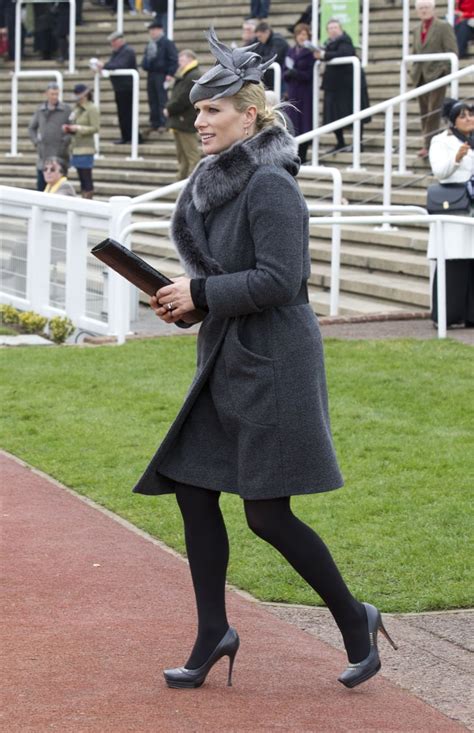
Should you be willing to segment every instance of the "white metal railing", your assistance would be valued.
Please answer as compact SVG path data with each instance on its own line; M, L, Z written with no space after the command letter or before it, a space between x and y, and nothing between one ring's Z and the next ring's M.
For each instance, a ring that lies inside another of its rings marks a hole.
M424 62L444 59L449 60L451 67L451 74L455 74L459 68L459 63L458 56L452 52L443 53L423 54L408 54L402 57L400 68L400 95L406 94L407 88L407 64L411 62ZM407 126L407 101L401 101L399 111L399 174L406 174L406 148ZM458 78L454 76L451 82L451 96L456 99L458 95Z
M130 327L130 314L136 298L136 290L124 279L89 256L89 248L107 234L127 244L131 232L139 230L168 230L171 220L131 223L131 211L151 211L162 214L171 214L174 203L165 202L151 203L151 199L162 198L164 188L150 193L146 201L124 197L113 197L108 203L84 200L1 186L0 191L0 211L3 235L0 251L0 301L24 309L33 309L45 316L68 315L77 327L98 333L115 335L119 343L123 342ZM309 172L320 175L329 175L333 180L333 203L310 204L310 225L332 226L330 315L337 316L340 284L340 226L393 223L416 224L432 227L436 245L438 269L437 297L438 301L438 336L443 339L446 335L446 298L444 234L443 227L446 222L474 227L474 218L449 215L428 215L422 207L399 206L369 205L349 205L341 203L341 176L338 170L320 168ZM63 245L62 255L54 260L51 242L53 229L58 228ZM52 297L52 286L63 289L62 301ZM18 221L23 225L22 233L18 234ZM57 272L63 277L60 284L57 278ZM173 186L164 187L168 194ZM320 212L324 216L311 216ZM364 214L354 216L355 211Z
M353 114L357 115L360 111L361 105L361 63L357 56L341 57L333 59L325 64L328 65L344 65L351 64L353 68ZM319 126L320 86L320 65L325 62L318 61L314 64L313 79L313 126L316 130ZM356 118L353 125L353 163L351 169L355 171L360 171L361 133L361 123L360 118ZM318 165L319 153L319 139L314 137L312 149L312 166Z
M70 74L75 74L76 31L76 0L59 0L62 2L68 2L70 7L69 12L69 35L68 39L69 47L69 51L68 70ZM22 5L26 0L17 0L15 10L15 46L14 71L17 75L21 69L21 11ZM56 0L44 0L47 2L53 2Z
M127 281L88 255L90 247L108 235L117 237L115 225L118 215L130 200L126 197L115 197L108 203L15 188L0 186L0 214L2 218L2 240L0 244L0 302L7 303L24 310L32 309L45 316L67 315L78 328L101 334L115 334L119 342L124 341L130 322L130 288ZM52 247L53 234L56 239L56 247Z
M361 49L362 66L364 69L368 62L369 40L370 0L362 0L362 26ZM319 45L319 34L320 36L319 21L320 4L319 0L312 0L312 43L315 45Z
M101 71L97 71L94 76L94 99L96 104L100 109L100 81L101 77L106 78L113 76L131 76L133 81L132 102L132 125L131 156L126 160L138 160L142 159L138 155L139 125L139 87L140 81L139 72L135 69L124 69L110 70L102 69ZM100 144L100 135L98 132L95 136L96 155L99 156Z
M16 71L12 73L11 104L11 147L9 157L21 156L22 154L18 152L18 80L22 78L46 78L53 77L58 85L59 89L59 99L62 100L63 92L63 78L61 72L52 70L45 70L43 71Z
M296 137L298 143L308 142L316 139L322 135L353 124L357 119L361 120L381 112L385 112L384 169L383 201L385 208L391 204L392 169L393 159L393 109L402 101L408 101L439 87L449 84L454 78L460 79L474 74L474 63L459 70L455 74L451 74L385 101L362 110L356 114L352 114L333 122L303 134ZM390 224L386 221L383 228L390 228Z
M275 62L270 65L269 69L273 70L274 74L273 83L273 90L276 97L276 104L280 103L281 99L281 86L282 72L280 64Z

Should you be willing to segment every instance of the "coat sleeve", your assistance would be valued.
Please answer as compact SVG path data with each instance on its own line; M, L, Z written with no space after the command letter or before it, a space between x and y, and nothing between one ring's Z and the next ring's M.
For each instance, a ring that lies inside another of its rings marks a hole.
M459 166L455 159L457 150L452 149L447 143L446 135L442 134L434 137L431 143L429 153L429 158L433 174L439 181L450 177Z
M100 124L100 114L98 109L94 105L89 108L88 113L88 125L79 125L80 129L77 131L76 135L80 137L83 136L87 136L99 132Z
M206 296L210 313L220 318L233 317L259 312L273 306L285 305L293 300L298 293L302 283L304 255L307 244L305 240L305 223L307 219L307 210L296 184L282 171L272 166L257 172L249 183L248 194L248 210L250 231L255 251L255 265L253 269L208 277L206 281Z
M342 41L337 45L337 49L333 50L326 50L324 57L324 61L329 61L335 58L344 57L349 57L355 55L355 50L353 45L348 41Z
M39 123L39 114L38 109L34 114L30 122L28 129L28 133L32 144L36 147L38 141L37 139Z
M174 75L178 67L178 53L177 49L175 45L172 41L168 41L167 45L166 54L167 59L166 64L166 74L171 76Z
M455 34L453 29L449 23L445 23L443 30L442 43L443 49L442 47L443 52L452 52L459 56L459 50Z
M170 99L167 104L166 107L170 115L176 115L186 111L190 107L189 94L194 82L190 80L185 79L180 81L177 87L173 92Z

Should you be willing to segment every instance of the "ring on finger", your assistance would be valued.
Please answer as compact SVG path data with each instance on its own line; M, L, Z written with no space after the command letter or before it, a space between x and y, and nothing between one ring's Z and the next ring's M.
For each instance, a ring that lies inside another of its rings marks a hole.
M173 302L169 302L171 303L168 303L166 307L167 307L167 310L171 312L171 311L175 309L174 308Z

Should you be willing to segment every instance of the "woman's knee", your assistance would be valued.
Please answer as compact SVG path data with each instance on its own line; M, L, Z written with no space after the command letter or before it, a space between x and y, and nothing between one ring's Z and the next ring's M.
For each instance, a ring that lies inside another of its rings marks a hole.
M289 499L283 498L274 500L248 500L244 501L244 506L247 523L249 528L259 537L271 543L285 526L292 515L290 507Z

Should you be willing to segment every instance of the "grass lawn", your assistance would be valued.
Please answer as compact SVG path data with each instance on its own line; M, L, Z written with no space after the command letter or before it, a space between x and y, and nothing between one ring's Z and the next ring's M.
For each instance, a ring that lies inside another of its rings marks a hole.
M343 490L293 499L294 510L325 538L355 594L387 611L409 611L473 606L472 549L472 491L474 478L473 423L473 349L451 341L408 341L326 342L326 354L333 432L346 484ZM0 349L1 403L0 446L124 517L183 552L182 528L174 497L142 497L130 492L179 408L194 371L195 337L182 336L131 342L119 347L22 347ZM273 549L255 537L246 526L239 497L224 494L222 502L231 541L230 581L264 600L317 604L319 599Z

